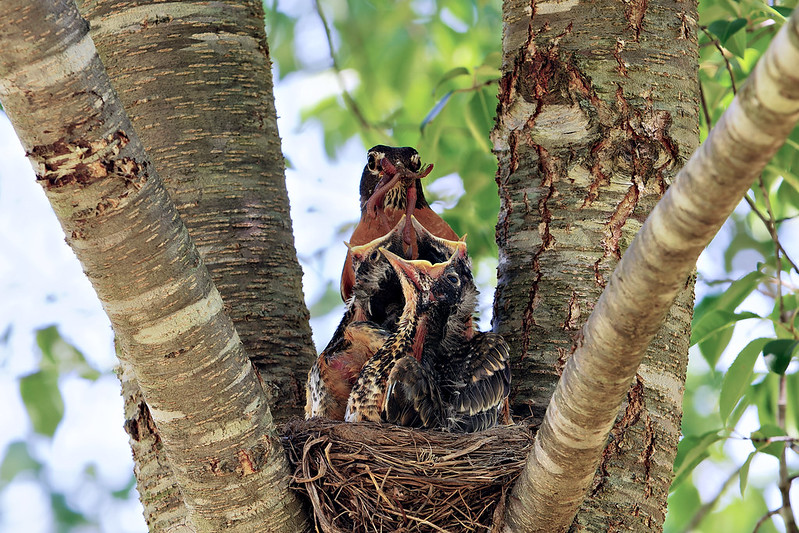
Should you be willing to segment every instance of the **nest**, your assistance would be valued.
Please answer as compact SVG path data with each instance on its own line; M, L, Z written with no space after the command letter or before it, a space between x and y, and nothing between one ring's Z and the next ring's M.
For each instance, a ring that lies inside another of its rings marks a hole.
M534 433L528 425L504 426L473 434L464 435L368 423L350 424L320 419L306 421L291 421L284 428L283 443L295 471L291 487L307 496L313 508L317 529L326 532L350 531L354 532L427 531L443 532L500 531L506 495L519 475L532 445Z

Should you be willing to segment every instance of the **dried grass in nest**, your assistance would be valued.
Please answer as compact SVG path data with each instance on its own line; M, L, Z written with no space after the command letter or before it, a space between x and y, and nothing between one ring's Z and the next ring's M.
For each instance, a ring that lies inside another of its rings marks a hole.
M501 524L506 495L520 473L532 444L533 434L527 425L505 426L474 434L464 435L367 423L353 424L314 419L309 421L291 421L284 427L283 440L290 461L295 469L292 486L307 496L313 507L317 528L325 532L351 531L356 532L426 531L446 532L498 531Z

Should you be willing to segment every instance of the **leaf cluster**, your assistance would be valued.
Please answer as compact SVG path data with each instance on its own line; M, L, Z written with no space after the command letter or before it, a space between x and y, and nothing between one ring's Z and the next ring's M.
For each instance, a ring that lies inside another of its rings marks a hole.
M691 528L698 531L747 530L775 531L762 491L766 484L776 485L779 479L758 480L758 490L746 490L750 479L750 466L764 464L760 458L764 453L782 461L784 454L793 454L799 434L799 376L797 372L799 296L795 282L799 277L793 257L787 255L783 243L795 238L796 227L791 224L799 212L799 180L796 176L796 166L799 161L799 131L795 131L748 194L748 198L727 224L728 244L721 255L727 279L705 280L710 290L696 305L691 341L710 369L689 376L684 406L683 437L679 447L666 530L679 531ZM701 131L704 138L730 102L796 4L792 1L774 5L754 0L701 0L700 5L700 77L703 118ZM712 501L702 503L696 485L701 483L701 472L715 469L731 471L727 481ZM740 459L741 446L729 447L730 441L750 443L748 454ZM727 502L722 511L712 512L723 494ZM733 485L737 485L738 494L730 494Z

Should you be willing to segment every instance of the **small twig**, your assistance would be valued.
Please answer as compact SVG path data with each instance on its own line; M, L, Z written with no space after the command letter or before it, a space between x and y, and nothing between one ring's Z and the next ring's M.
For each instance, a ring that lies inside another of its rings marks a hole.
M748 194L743 197L753 212L764 224L769 232L771 233L770 224L770 220L764 215L760 212L755 203ZM793 261L790 258L785 252L785 251L781 244L777 240L777 244L778 244L782 253L783 258L790 264L793 269L799 273L799 266Z
M700 81L699 89L701 105L706 123L708 131L712 128L712 123L702 85Z
M344 100L347 105L355 116L362 127L367 130L376 129L365 117L359 106L347 89L343 79L341 70L336 56L330 28L327 20L324 14L319 0L315 0L316 11L323 25L334 69L336 73L336 77L341 89Z
M787 533L795 533L799 532L795 520L790 499L790 490L791 484L788 478L787 461L787 447L785 447L782 452L779 459L779 478L778 488L781 494L782 500L782 505L779 510L784 522ZM786 411L787 403L786 384L787 380L784 374L780 376L778 405L777 414L777 423L784 430L786 423Z
M722 485L715 497L700 507L698 511L695 513L685 531L693 531L698 527L701 522L713 508L735 479L739 477L742 466L730 474Z
M455 89L451 92L456 93L462 93L475 91L493 84L498 83L499 79L497 78L493 78L480 83L473 83L473 85L465 88Z
M712 36L712 35L708 30L706 26L699 26L701 30L705 33L720 53L723 59L730 78L733 94L736 94L737 92L736 84L731 65L719 40Z
M787 436L771 436L773 437L759 438L751 438L752 443L763 443L768 444L775 443L779 442L792 443L799 441L799 438Z
M701 522L717 503L734 480L739 477L743 464L740 467L730 474L715 497L700 508L693 517L686 531L692 531L699 526ZM735 437L731 434L728 438L740 438L754 442L761 442L759 446L756 446L755 452L760 452L772 442L768 439L751 439L748 437Z
M762 525L770 518L779 512L780 509L776 509L768 512L762 517L758 521L755 526L753 530L753 533L757 533L757 532Z
M779 317L780 321L785 321L785 309L781 281L782 266L780 256L780 252L782 248L780 244L775 223L774 224L775 216L771 204L768 192L766 188L762 174L761 174L758 181L760 190L763 195L768 217L767 228L774 244L775 250L776 275L778 284L777 289L777 293L779 309Z

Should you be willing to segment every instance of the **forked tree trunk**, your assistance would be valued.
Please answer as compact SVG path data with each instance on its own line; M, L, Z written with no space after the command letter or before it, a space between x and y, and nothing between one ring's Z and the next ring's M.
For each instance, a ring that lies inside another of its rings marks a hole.
M664 0L623 4L605 0L595 3L506 1L504 5L503 64L497 123L492 139L501 165L497 178L502 206L497 231L500 257L495 312L498 329L512 345L514 382L513 411L518 416L542 417L564 365L578 344L580 330L623 251L675 174L698 144L697 40L695 36L696 4ZM692 280L686 279L686 288L678 298L631 385L627 400L613 430L589 495L575 523L591 530L621 529L658 530L662 527L679 431L692 305Z
M273 416L279 421L301 414L304 403L303 379L314 354L301 287L301 273L294 250L283 171L284 165L277 129L268 52L263 25L262 4L248 1L208 4L144 2L124 3L101 0L85 0L79 4L83 15L91 22L91 33L108 74L206 264L247 351L265 377ZM162 531L184 519L185 507L155 429L139 393L122 372L123 394L126 400L126 428L130 434L141 501L150 530Z
M216 284L245 347L267 383L272 411L276 421L303 415L305 376L315 355L302 288L302 274L295 251L276 114L262 2L249 0L207 3L140 1L82 0L81 11L91 25L91 35L119 97L173 199Z
M0 26L4 52L0 57L0 96L71 245L110 317L124 361L133 371L146 403L135 423L149 427L128 427L129 433L151 438L150 415L161 440L185 504L191 528L197 531L302 531L308 526L300 501L288 488L288 466L274 427L265 394L213 282L107 78L84 22L72 1L10 2ZM169 491L170 506L180 517L169 527L186 525L184 509L172 505L175 491ZM136 386L128 376L122 382Z

